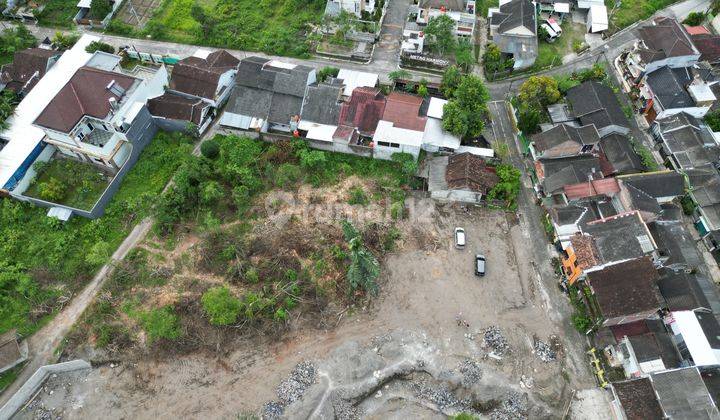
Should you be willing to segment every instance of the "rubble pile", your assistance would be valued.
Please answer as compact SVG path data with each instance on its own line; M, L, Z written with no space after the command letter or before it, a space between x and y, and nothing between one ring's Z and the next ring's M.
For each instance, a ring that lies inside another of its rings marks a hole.
M284 407L279 403L275 401L270 401L263 405L261 414L261 418L265 420L271 420L280 419L282 416L284 411Z
M477 362L468 359L461 362L459 365L458 369L462 376L461 382L463 386L468 387L472 386L479 381L482 377L482 371L479 364Z
M433 386L423 381L421 382L412 383L411 387L416 397L429 402L437 406L440 411L443 411L447 408L453 408L457 410L462 411L470 405L468 401L460 401L445 385L437 386Z
M334 398L332 401L332 405L334 413L334 418L338 420L356 420L361 418L359 409L346 400L341 398Z
M502 404L490 413L490 418L494 420L514 420L527 419L528 417L527 413L528 405L528 398L527 394L512 393L501 403Z
M311 362L305 361L305 362L298 363L290 374L289 378L281 382L277 388L276 392L280 401L283 405L287 405L298 400L303 394L307 388L315 382L316 378L316 370L314 366Z
M552 349L550 345L541 340L535 340L534 349L535 355L544 362L551 362L557 360L557 355L556 351Z
M491 348L496 355L501 356L505 352L509 350L509 346L507 341L500 331L499 327L495 326L491 326L484 330L484 341L485 345Z
M300 399L306 390L315 382L317 373L314 365L310 361L305 361L297 364L288 377L279 384L276 391L279 401L271 401L264 404L261 414L263 419L278 419L282 417L286 406Z

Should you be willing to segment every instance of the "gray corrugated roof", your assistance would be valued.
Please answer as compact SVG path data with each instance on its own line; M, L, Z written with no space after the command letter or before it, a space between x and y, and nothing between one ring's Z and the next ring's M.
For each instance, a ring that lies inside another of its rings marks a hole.
M672 68L665 66L649 74L646 82L656 99L664 109L686 108L695 106L695 102L687 91L687 87L693 78L689 68Z
M612 89L595 81L587 81L568 90L566 97L570 105L575 116L580 119L581 123L584 125L594 124L598 130L611 125L616 125L622 127L629 127L629 123Z
M684 194L685 186L685 182L683 177L680 173L673 171L667 171L663 172L658 172L634 174L618 177L624 184L630 184L642 191L655 198L679 196Z
M243 86L236 85L230 95L225 111L231 113L267 119L269 114L273 93L269 91Z
M631 258L637 258L646 255L641 244L641 240L645 237L650 240L649 234L644 224L639 216L635 213L627 213L598 221L588 223L583 229L584 232L592 236L603 261L606 262L619 261Z
M641 172L644 168L640 159L634 150L629 140L626 136L615 133L604 137L600 142L600 147L604 154L607 160L613 168L613 173L621 174Z
M591 177L595 179L602 177L599 160L598 157L582 155L565 158L551 159L541 159L544 175L543 185L546 193L551 194L563 188L564 186L581 182L586 181Z
M500 11L505 17L499 25L498 30L499 33L503 33L521 26L526 28L533 33L536 34L536 14L535 5L529 0L511 0L511 1L500 6Z
M342 85L330 85L323 83L311 85L308 89L303 105L301 119L320 124L337 125L339 119L340 109L340 99L343 89Z
M706 387L696 367L680 369L651 374L651 378L660 403L666 414L673 419L685 419L689 420L704 419L719 419L720 415L717 408L713 403Z
M302 103L302 98L290 95L286 95L275 93L272 97L270 112L268 117L268 121L274 123L289 124L291 117L300 114Z
M661 269L658 284L660 292L667 304L668 309L671 311L692 310L700 308L705 308L710 309L710 305L703 292L694 274L685 273L684 271L675 271L668 269Z

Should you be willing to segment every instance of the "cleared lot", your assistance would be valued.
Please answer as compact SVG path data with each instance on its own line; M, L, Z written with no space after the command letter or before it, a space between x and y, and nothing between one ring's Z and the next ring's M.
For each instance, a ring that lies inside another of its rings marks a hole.
M311 384L283 407L287 416L338 415L340 409L364 417L429 417L466 411L486 413L502 410L535 418L560 418L572 389L593 387L593 382L582 361L582 355L566 344L580 336L567 337L555 320L563 318L550 307L525 248L527 241L520 226L508 221L505 213L480 209L465 210L448 206L429 206L420 220L412 217L401 226L404 233L397 250L384 259L380 296L367 307L349 308L332 315L327 329L297 329L281 342L270 342L262 337L238 344L228 357L190 356L153 362L151 355L136 362L129 361L98 367L87 373L50 383L20 417L26 418L50 411L72 418L124 417L135 418L183 416L213 418L225 418L259 410L268 401L277 400L276 389L298 362L311 361L315 369ZM474 253L481 252L487 257L487 274L482 279L473 275ZM556 360L542 361L533 350L538 339L552 346ZM467 229L467 245L463 251L453 247L453 230L457 225ZM497 348L498 335L485 339L489 327L497 327L508 348Z

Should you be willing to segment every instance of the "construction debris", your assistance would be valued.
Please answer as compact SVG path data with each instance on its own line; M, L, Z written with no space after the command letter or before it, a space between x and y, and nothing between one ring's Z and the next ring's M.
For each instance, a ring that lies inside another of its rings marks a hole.
M283 405L276 401L272 401L265 403L262 409L261 415L262 419L267 420L271 420L280 419L283 414L284 410Z
M360 411L357 407L353 406L350 402L344 399L340 398L333 398L332 403L334 414L334 418L337 420L356 420L361 418Z
M463 386L468 387L473 385L479 381L482 377L482 371L479 364L477 362L468 359L461 362L458 369L462 376L461 382Z
M509 350L509 346L507 340L502 334L500 330L497 326L491 326L486 328L484 332L484 341L485 345L491 348L493 353L498 356L502 356L505 352Z
M490 418L494 420L514 420L527 419L528 398L527 394L511 393L501 404L501 405L490 413Z
M446 385L435 386L431 385L424 381L411 383L411 388L414 392L415 396L421 400L425 400L437 406L440 411L450 408L461 411L469 405L467 402L461 401L452 393Z
M316 370L314 365L310 361L305 361L297 364L290 374L289 378L280 383L276 391L281 404L286 405L298 400L304 393L307 388L315 382L316 378Z
M556 351L552 349L550 345L541 340L537 339L536 338L534 346L534 352L537 357L544 362L551 362L557 360L557 355Z

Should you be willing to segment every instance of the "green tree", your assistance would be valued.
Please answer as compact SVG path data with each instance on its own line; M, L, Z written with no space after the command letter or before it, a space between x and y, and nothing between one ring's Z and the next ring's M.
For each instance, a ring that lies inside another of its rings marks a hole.
M561 96L558 86L558 81L549 76L531 76L520 86L518 95L520 102L526 105L541 109L560 100Z
M707 14L703 12L699 12L695 11L688 14L687 18L681 23L691 26L697 26L702 24L705 19L706 15Z
M462 75L458 67L453 65L449 67L444 71L440 87L441 91L446 98L449 98L453 96L455 90L460 83L462 79Z
M455 22L450 17L445 14L430 19L425 29L426 39L430 41L430 46L435 48L441 55L454 50L456 45L456 39L454 34L455 26Z
M0 62L10 61L14 53L37 45L37 40L27 28L24 24L19 24L19 25L5 29L0 34Z
M704 118L705 122L712 131L716 132L720 131L720 110L716 110L706 113Z
M464 137L474 137L479 136L484 128L484 123L487 111L487 102L490 98L489 92L483 83L481 79L473 75L467 75L462 78L460 83L454 91L451 98L444 108L443 121L443 125L444 129L457 136ZM446 115L445 111L450 111Z
M513 166L508 164L501 164L496 167L496 172L499 178L499 181L488 194L488 200L501 199L506 201L508 208L515 209L517 206L516 200L520 189L520 180L521 174L519 170Z
M232 295L229 289L224 286L209 288L202 296L201 301L203 308L209 319L211 324L220 326L223 325L230 325L236 323L241 310L241 303L239 299Z
M113 54L115 53L115 49L112 45L98 41L92 41L86 48L86 52L91 53L98 51L107 52L105 53Z
M401 79L406 80L411 80L412 78L412 74L406 70L402 69L398 70L396 70L389 73L388 76L389 79L394 82Z
M493 43L489 43L486 47L483 57L483 62L486 74L490 77L491 76L498 72L502 72L513 66L513 58L506 59L497 45Z
M467 73L470 71L475 62L473 54L473 46L467 39L463 39L458 41L455 49L455 58L457 65L464 69Z
M15 94L9 90L5 90L0 95L0 131L6 130L8 127L8 123L7 121L14 112L16 100Z
M62 33L64 32L57 31L53 37L52 42L61 50L66 50L71 48L80 38L80 34L75 32L67 34Z
M324 152L320 150L312 150L308 148L300 151L299 155L300 163L303 168L317 168L323 165L326 161L326 156Z
M373 254L364 246L361 235L349 221L343 220L342 226L345 239L348 243L350 262L347 272L347 276L351 291L362 289L374 295L378 293L378 287L376 281L380 273L379 263Z
M521 105L518 110L518 127L523 133L527 135L535 133L539 131L539 125L541 121L541 113L536 109L532 107L525 105Z
M204 141L201 145L201 154L207 158L212 159L216 159L219 155L220 151L220 147L218 143L215 139L211 139Z

